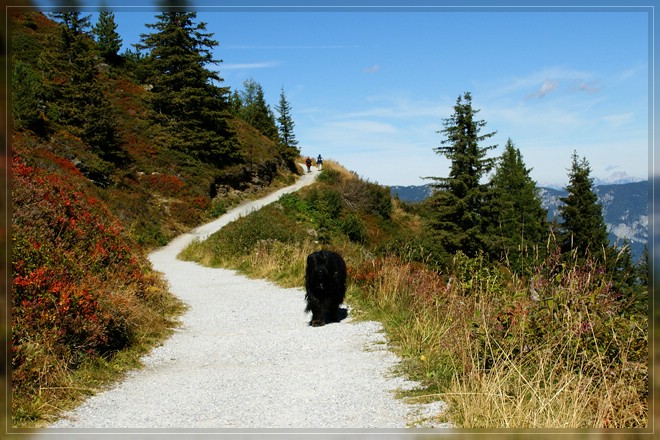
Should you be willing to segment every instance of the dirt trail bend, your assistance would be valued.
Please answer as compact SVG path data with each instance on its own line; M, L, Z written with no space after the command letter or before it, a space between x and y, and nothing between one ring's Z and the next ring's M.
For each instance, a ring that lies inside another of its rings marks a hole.
M244 204L216 220L175 239L169 245L149 255L154 268L163 273L172 292L190 307L181 319L182 324L170 338L143 358L144 368L130 373L121 383L90 398L75 410L64 415L52 428L182 428L403 428L424 416L425 409L437 414L438 406L409 405L394 397L394 390L414 387L414 383L393 375L392 370L398 360L385 346L380 324L375 322L355 322L349 317L341 322L316 328L308 326L309 316L304 313L304 293L302 289L284 289L265 281L248 279L228 270L203 267L195 263L180 261L175 257L194 238L204 238L235 219L276 200L282 195L312 183L317 172L303 175L297 183L257 201Z

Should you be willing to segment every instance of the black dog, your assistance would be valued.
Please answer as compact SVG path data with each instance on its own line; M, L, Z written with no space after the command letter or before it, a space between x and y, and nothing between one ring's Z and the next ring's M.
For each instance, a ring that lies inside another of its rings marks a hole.
M307 257L306 276L305 280L307 305L304 312L312 312L311 326L322 326L329 322L339 322L339 305L343 302L346 289L346 266L342 256L332 251L321 250L313 253Z

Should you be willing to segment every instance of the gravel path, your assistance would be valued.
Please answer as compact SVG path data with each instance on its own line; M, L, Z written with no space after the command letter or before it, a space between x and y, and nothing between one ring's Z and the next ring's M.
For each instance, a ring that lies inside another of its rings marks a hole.
M304 313L304 289L284 289L266 281L249 279L228 270L203 267L195 263L177 260L176 255L195 238L203 238L237 218L276 200L283 194L312 183L317 172L305 175L295 184L260 200L242 205L216 220L174 240L167 246L152 253L149 257L155 269L163 273L169 283L171 292L190 306L174 335L143 358L145 368L130 373L121 383L90 398L78 408L64 416L50 428L222 428L404 428L441 410L441 404L410 405L394 397L394 390L411 388L417 384L391 374L398 359L387 350L381 324L374 322L355 322L349 317L341 322L316 328L308 326L309 316Z

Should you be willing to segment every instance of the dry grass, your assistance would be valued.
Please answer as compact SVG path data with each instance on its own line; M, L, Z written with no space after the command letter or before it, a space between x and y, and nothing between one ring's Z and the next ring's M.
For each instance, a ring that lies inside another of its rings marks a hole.
M299 246L295 245L287 244L277 241L268 240L270 241L260 241L253 252L233 264L237 269L241 269L249 276L256 278L266 278L277 282L284 287L300 287L304 285L305 269L306 259L307 255L316 250L317 246L310 242L306 242Z
M468 428L616 428L645 427L648 422L646 366L644 362L644 322L626 318L625 328L616 324L616 320L604 320L591 315L588 308L577 314L574 305L561 304L564 314L561 320L546 319L550 314L547 306L529 300L524 283L512 283L499 272L483 266L477 261L464 261L466 272L458 270L449 277L443 277L410 263L387 259L373 261L353 270L359 293L353 297L363 309L371 310L370 317L381 320L385 324L391 343L404 359L404 369L414 379L422 381L426 391L415 391L411 396L443 399L450 404L445 417L458 426ZM567 287L566 296L577 303L592 295L593 284L585 281L593 274L567 268L562 285ZM542 335L537 334L539 324L545 326Z

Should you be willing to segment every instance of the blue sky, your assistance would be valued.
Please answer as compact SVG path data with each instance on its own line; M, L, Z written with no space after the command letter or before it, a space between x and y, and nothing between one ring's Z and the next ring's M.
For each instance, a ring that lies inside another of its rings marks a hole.
M470 91L479 118L488 122L482 133L497 131L487 144L499 145L490 155L499 157L508 138L519 148L534 180L541 185L565 185L573 151L590 162L593 178L606 179L613 175L646 178L649 172L649 106L650 30L648 9L601 7L578 8L543 7L539 8L382 8L229 8L203 7L196 14L219 43L214 56L224 61L217 66L225 85L238 90L249 77L261 84L274 111L282 86L292 107L295 134L303 154L332 158L366 178L387 185L425 184L424 176L446 177L450 163L432 150L442 141L443 120L451 115L458 96ZM140 7L120 8L127 2L105 2L112 6L125 49L139 40L139 33L152 32L143 25L156 22L156 11ZM146 1L131 6L148 6L154 2Z

